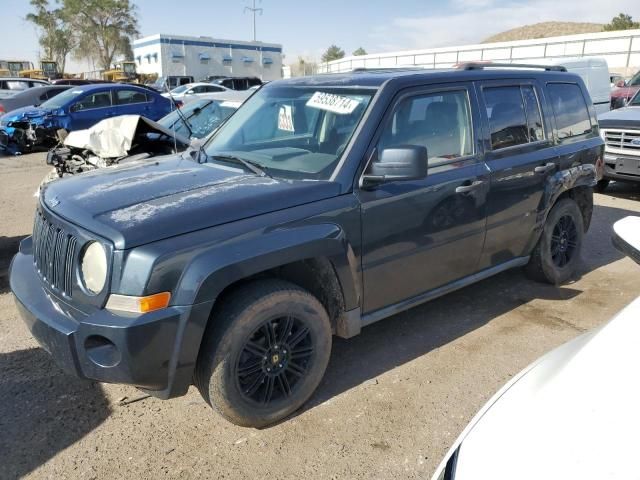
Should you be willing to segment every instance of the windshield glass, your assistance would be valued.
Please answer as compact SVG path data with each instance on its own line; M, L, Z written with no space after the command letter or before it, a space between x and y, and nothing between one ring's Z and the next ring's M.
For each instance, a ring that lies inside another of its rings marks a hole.
M181 108L180 112L174 111L169 114L157 122L162 126L188 138L203 138L213 131L242 104L238 101L210 100L199 100L187 104ZM184 124L183 116L189 124L189 128Z
M180 94L186 91L189 87L188 83L187 85L182 85L177 87L172 90L171 91L172 94Z
M56 109L62 107L70 101L84 93L84 90L78 90L77 87L65 91L41 104L41 108L50 109Z
M215 156L235 156L258 164L270 174L289 178L328 179L331 175L352 135L368 106L376 90L370 89L357 90L348 88L285 85L258 90L212 138L206 147L206 152L215 162Z
M632 86L640 86L640 71L636 73L629 81L627 85Z
M630 106L640 106L640 90L638 90L638 91L632 98L629 103Z

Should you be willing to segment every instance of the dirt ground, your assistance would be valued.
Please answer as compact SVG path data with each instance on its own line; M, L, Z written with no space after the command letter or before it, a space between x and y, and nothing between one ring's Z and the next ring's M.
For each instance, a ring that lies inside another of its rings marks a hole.
M19 240L30 233L37 185L48 170L42 154L0 158L0 479L21 478L188 478L241 479L428 478L454 439L483 403L508 379L546 351L604 322L638 295L640 268L611 247L611 226L617 219L640 212L640 187L615 183L607 195L597 195L592 228L587 236L580 279L559 288L533 283L516 269L365 328L360 336L347 341L336 338L326 378L305 408L290 419L263 431L236 427L211 412L193 387L187 396L166 402L150 398L127 403L142 396L135 388L82 381L63 374L37 345L19 318L6 282L7 267Z

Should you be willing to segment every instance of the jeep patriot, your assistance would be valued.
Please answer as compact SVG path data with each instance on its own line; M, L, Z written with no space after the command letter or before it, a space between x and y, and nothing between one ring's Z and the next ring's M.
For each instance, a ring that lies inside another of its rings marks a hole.
M510 268L523 267L535 279L560 285L574 273L593 209L593 185L601 178L603 146L591 101L582 80L560 67L498 68L469 64L453 70L366 71L274 81L259 90L205 143L180 154L87 173L48 184L41 193L32 236L24 239L12 263L10 281L21 315L35 338L63 370L83 378L134 385L163 400L182 395L194 383L206 401L230 422L260 428L289 416L311 396L321 380L330 356L333 335L351 338L367 325Z

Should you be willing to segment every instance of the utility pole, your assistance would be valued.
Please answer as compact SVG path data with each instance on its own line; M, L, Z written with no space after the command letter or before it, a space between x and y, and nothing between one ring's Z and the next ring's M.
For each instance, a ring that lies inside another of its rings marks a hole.
M253 2L253 7L246 7L244 8L244 12L249 11L253 14L253 41L255 42L257 38L256 37L256 13L260 13L262 16L263 10L262 8L256 8L256 0L252 0Z

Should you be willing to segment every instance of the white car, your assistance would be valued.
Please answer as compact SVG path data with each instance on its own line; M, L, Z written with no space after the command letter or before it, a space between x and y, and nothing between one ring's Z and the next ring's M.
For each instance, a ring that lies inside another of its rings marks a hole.
M179 86L170 91L170 93L161 94L167 98L171 97L176 100L184 102L200 98L204 95L216 93L228 93L233 91L223 86L202 82L198 82L194 83L191 83Z
M523 480L560 479L601 480L607 479L628 480L640 478L640 457L638 453L638 432L640 428L640 379L638 375L640 360L640 296L605 325L571 341L544 356L515 377L486 404L464 430L434 474L433 480ZM614 245L640 264L640 217L627 217L614 224Z

